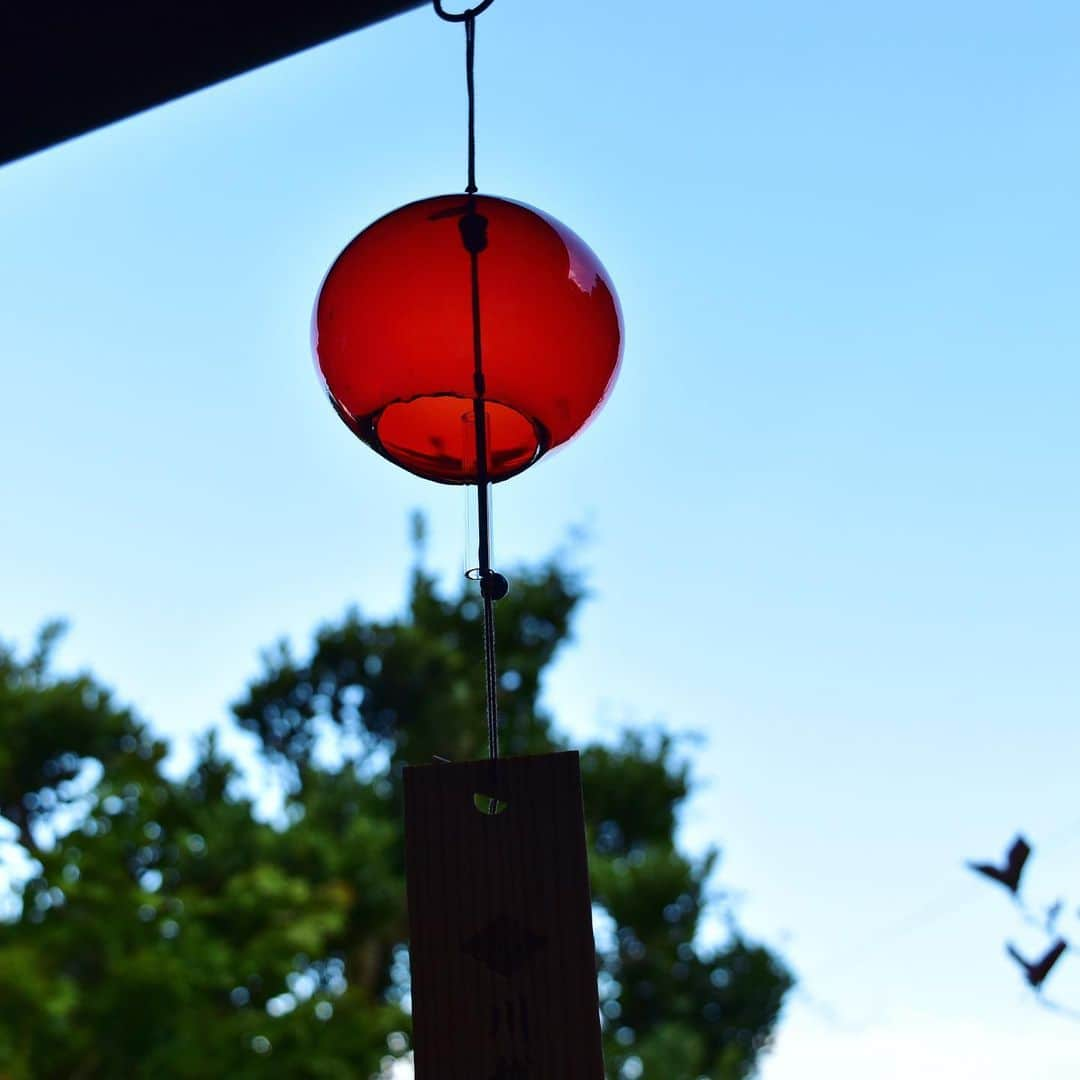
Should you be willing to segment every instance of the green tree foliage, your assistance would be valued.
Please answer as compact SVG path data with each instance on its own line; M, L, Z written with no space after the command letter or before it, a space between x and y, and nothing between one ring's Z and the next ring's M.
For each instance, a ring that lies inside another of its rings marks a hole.
M207 737L188 776L174 780L161 770L166 746L90 677L54 674L49 655L59 629L50 626L28 659L0 649L0 809L12 837L6 863L28 865L0 931L0 1080L284 1077L319 1080L388 1076L408 1046L407 961L401 816L402 766L438 755L461 761L485 753L481 678L476 678L480 605L467 591L449 598L418 570L404 616L380 622L353 613L318 632L310 655L300 659L280 645L234 707L237 723L253 735L280 786L284 808L273 822L259 817L236 765ZM581 751L594 897L601 929L598 960L609 1077L732 1080L750 1075L775 1026L790 979L777 957L733 931L722 947L702 948L698 939L716 853L692 860L674 842L677 817L692 784L671 738L631 732ZM542 752L567 745L539 701L543 674L567 636L584 591L575 576L554 564L516 573L511 595L498 606L504 748L510 754Z

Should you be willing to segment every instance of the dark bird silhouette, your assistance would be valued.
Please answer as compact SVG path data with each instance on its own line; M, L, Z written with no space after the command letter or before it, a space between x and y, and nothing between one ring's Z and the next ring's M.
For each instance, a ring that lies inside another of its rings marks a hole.
M1009 850L1005 867L998 867L991 864L969 862L968 865L977 872L1003 885L1014 895L1018 893L1022 872L1032 849L1022 836L1018 836Z
M1027 961L1010 942L1007 946L1007 950L1010 956L1021 966L1030 985L1038 991L1052 969L1068 946L1064 939L1058 938L1045 955L1039 960L1032 962Z

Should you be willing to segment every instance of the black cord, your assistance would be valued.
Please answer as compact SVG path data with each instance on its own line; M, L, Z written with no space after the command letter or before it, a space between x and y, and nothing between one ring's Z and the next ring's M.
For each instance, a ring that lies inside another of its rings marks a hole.
M468 181L466 189L467 194L474 194L478 190L475 177L476 144L475 139L475 97L474 74L475 44L475 21L477 16L490 7L494 0L484 0L476 6L457 14L448 12L444 9L440 0L434 0L434 8L439 17L448 22L464 22L466 34L466 75L468 102Z
M487 245L487 219L477 212L475 196L470 198L467 210L460 222L463 243L470 256L471 300L474 364L474 414L477 484L477 510L479 541L479 576L483 605L484 644L489 755L493 761L499 757L496 643L495 639L494 602L500 598L498 584L505 581L491 568L488 454L485 397L486 386L483 367L482 332L479 269L479 255Z
M474 7L458 14L448 12L444 9L440 0L434 0L434 8L439 17L449 22L462 22L467 20L471 17L475 17L482 13L490 7L494 0L482 0L482 2Z
M466 37L466 76L468 103L468 179L466 193L473 194L477 192L475 171L476 155L475 120L475 94L474 73L475 51L475 17L471 12L465 21Z
M483 626L486 702L489 755L494 769L499 756L498 682L494 604L508 592L507 580L491 567L490 537L491 529L489 500L491 483L488 468L488 451L485 397L486 386L483 368L482 330L479 267L479 255L487 246L487 220L477 209L475 110L475 33L476 17L490 6L493 0L487 0L459 14L446 13L439 0L434 0L435 13L448 22L464 22L466 37L466 80L468 103L468 171L466 192L470 198L459 223L463 244L470 257L471 307L474 362L473 384L479 545L478 550L479 563L478 572L483 603ZM495 814L497 802L493 774L489 813Z

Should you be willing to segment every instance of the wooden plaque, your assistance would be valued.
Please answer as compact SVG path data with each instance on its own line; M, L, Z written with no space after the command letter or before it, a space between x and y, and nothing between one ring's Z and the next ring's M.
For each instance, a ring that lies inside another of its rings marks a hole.
M416 1080L604 1080L579 760L577 751L545 755L477 762L409 767L405 771L406 869L411 940L410 951ZM494 797L506 807L494 815L478 809L475 796Z

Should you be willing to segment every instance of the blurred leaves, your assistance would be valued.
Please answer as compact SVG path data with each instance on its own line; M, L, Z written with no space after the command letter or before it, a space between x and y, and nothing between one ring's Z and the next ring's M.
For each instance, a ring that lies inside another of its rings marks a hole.
M262 821L234 763L207 736L188 775L175 780L161 770L166 746L89 675L67 676L54 672L51 653L62 628L49 625L26 658L0 647L0 809L31 868L8 924L0 924L0 1080L289 1076L325 1080L382 1076L408 1050L408 973L401 814L401 768L437 754L457 760L484 755L483 680L477 677L481 606L468 589L449 597L417 569L404 615L380 623L355 612L318 630L310 655L299 659L283 644L265 654L263 668L234 706L236 722L252 734L281 782L281 820ZM721 949L703 949L698 941L717 852L692 860L674 842L679 812L693 788L673 738L627 731L610 744L584 747L582 761L595 906L612 924L610 939L601 934L598 962L609 1077L731 1080L751 1075L777 1021L790 978L774 954L733 932ZM505 752L542 753L565 745L540 701L543 675L568 635L584 590L576 576L554 563L516 572L510 596L497 606Z

